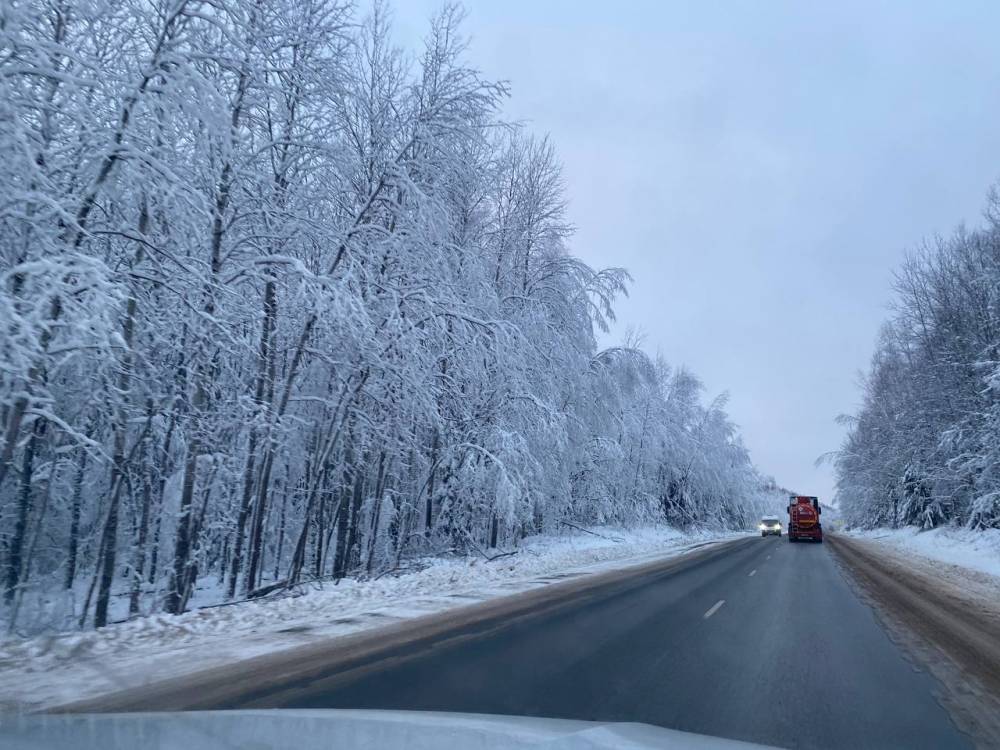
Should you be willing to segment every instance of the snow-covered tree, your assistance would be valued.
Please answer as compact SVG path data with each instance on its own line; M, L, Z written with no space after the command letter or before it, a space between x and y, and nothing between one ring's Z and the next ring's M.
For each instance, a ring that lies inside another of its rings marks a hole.
M927 528L954 522L975 528L1000 527L1000 272L1000 226L997 195L992 193L985 227L974 230L961 229L948 239L939 239L911 256L897 273L895 314L884 326L864 384L864 398L860 413L845 419L850 429L836 460L840 503L847 522L862 526L911 524Z
M9 627L101 626L117 616L183 611L207 579L232 599L317 577L378 574L415 555L478 551L517 544L525 535L581 523L747 524L761 483L720 400L705 406L696 377L651 359L634 344L599 351L597 341L629 279L624 270L594 270L571 255L564 186L554 145L499 117L507 86L484 78L469 62L458 9L447 7L430 23L424 47L413 56L393 44L390 9L380 1L361 17L343 0L127 0L117 3L29 0L0 4L0 566Z

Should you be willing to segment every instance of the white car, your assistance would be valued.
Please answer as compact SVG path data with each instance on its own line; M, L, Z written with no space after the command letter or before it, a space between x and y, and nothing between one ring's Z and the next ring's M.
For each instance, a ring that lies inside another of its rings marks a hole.
M781 536L781 525L780 521L777 517L769 516L763 517L759 526L762 537L772 534L779 536Z

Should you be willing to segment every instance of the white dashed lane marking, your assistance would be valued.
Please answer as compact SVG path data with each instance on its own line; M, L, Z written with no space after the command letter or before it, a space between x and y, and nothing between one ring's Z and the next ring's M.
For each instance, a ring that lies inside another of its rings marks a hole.
M708 619L718 611L724 604L726 600L719 600L716 604L711 607L703 616L704 619Z

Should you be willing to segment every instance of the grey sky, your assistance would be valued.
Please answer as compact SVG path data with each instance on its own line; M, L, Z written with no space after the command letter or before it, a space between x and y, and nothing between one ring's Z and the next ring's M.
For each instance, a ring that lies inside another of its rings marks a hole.
M979 220L986 190L1000 175L1000 50L996 42L1000 3L830 2L824 9L805 2L548 2L544 0L467 0L467 32L473 37L470 57L490 76L508 79L514 88L508 114L552 135L564 164L575 234L573 252L595 266L625 265L635 277L630 299L620 302L617 338L630 326L644 333L646 348L698 373L711 394L730 390L730 408L759 467L792 489L830 497L832 472L812 465L817 456L838 446L843 432L833 419L858 403L857 373L866 367L879 325L889 311L892 269L921 239ZM422 35L426 18L441 4L436 0L401 0L394 9L400 33L407 38Z

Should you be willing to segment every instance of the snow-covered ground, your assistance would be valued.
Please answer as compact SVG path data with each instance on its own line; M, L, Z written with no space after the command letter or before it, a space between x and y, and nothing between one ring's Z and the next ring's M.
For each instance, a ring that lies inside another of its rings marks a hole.
M911 526L900 529L881 529L844 532L854 537L878 542L896 551L963 568L996 577L1000 585L1000 529L977 531L945 527L924 531Z
M946 527L925 531L909 527L902 529L883 529L843 532L854 538L861 539L878 546L881 551L905 569L944 590L953 598L957 606L972 606L982 613L989 613L1000 622L1000 530L973 531Z
M304 588L295 595L191 611L180 616L149 616L94 631L10 640L0 643L0 709L35 709L84 699L265 654L547 585L556 573L561 578L586 575L680 554L700 546L741 535L708 531L684 533L667 527L626 530L601 528L598 536L583 533L528 539L516 555L494 559L437 560L417 573L368 581L347 580Z

